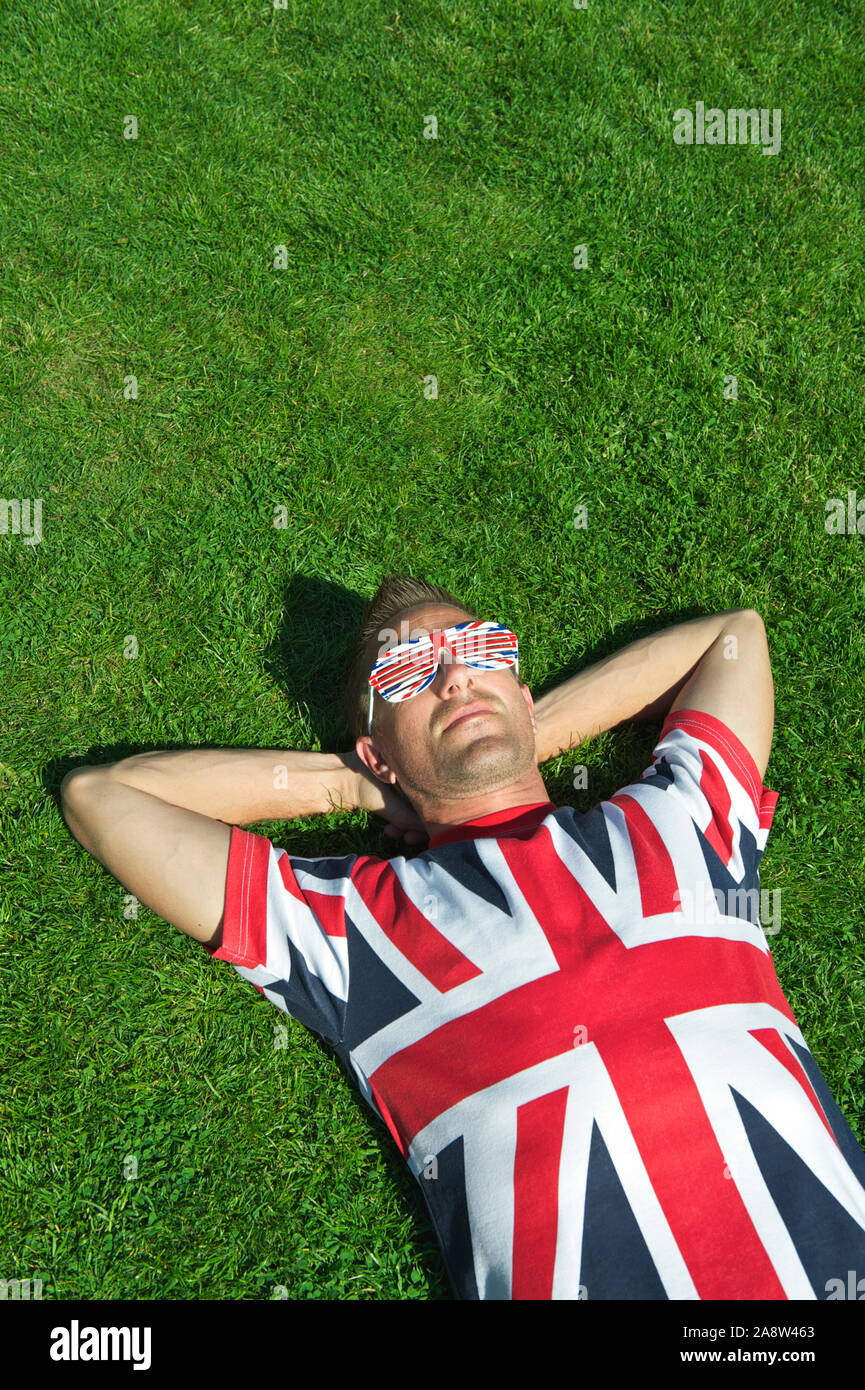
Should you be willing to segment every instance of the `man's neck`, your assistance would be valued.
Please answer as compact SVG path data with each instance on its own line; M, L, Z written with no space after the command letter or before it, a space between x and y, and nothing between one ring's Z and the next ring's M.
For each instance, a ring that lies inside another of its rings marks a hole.
M510 808L545 802L549 800L547 790L536 766L533 771L520 781L500 789L459 799L439 802L424 802L422 806L416 808L430 839L464 824Z

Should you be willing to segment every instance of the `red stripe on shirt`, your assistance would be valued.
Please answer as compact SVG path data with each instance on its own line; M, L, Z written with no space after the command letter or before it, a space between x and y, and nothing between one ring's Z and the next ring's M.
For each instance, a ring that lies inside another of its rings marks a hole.
M779 1061L787 1068L811 1100L820 1118L838 1148L837 1140L806 1074L798 1061L791 1053L776 1030L770 1028L749 1030L752 1036L758 1041Z
M618 805L625 815L628 836L634 855L635 867L639 882L643 917L681 911L681 905L675 896L678 885L671 857L658 830L638 801L628 795L618 794L610 799L612 803Z
M482 973L480 968L454 946L434 925L436 906L435 895L430 894L426 912L419 910L405 892L390 862L370 858L356 866L353 883L366 906L382 930L404 957L440 991L446 992Z
M568 1089L564 1087L519 1106L517 1110L517 1137L513 1176L514 1208L512 1283L511 1299L551 1300L552 1295L558 1232L558 1199L560 1163Z

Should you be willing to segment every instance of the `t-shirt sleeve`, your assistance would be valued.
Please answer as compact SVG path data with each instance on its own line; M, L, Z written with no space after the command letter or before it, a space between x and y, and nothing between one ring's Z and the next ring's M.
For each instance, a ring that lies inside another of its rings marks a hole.
M641 777L662 782L668 795L687 812L737 883L759 885L759 865L773 820L778 793L764 786L754 759L740 739L720 719L702 711L678 708L667 716L652 755L652 764Z
M349 984L349 967L346 927L346 898L352 889L351 874L359 856L307 859L293 856L264 837L233 826L228 861L222 943L212 954L215 959L228 961L272 1003L337 1047L344 1033Z

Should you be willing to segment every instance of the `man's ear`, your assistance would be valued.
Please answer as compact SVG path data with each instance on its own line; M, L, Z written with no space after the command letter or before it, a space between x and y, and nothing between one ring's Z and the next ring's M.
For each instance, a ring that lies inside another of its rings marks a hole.
M533 728L537 733L537 725L534 710L534 703L528 685L525 684L520 687L527 705L530 715Z
M397 779L397 775L387 762L384 752L379 747L371 736L363 735L356 740L355 749L361 761L378 780L395 785Z

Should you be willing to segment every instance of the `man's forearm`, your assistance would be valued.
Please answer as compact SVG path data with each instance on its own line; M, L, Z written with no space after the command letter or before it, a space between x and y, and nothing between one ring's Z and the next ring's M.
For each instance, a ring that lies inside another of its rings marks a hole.
M233 825L243 826L266 820L287 820L340 809L351 810L356 804L356 780L339 754L280 750L204 749L140 753L104 768L105 774L169 803Z
M584 670L535 702L534 709L538 730L536 745L539 764L628 719L642 720L664 718L678 692L710 646L724 630L724 623L741 609L683 622L638 640Z

